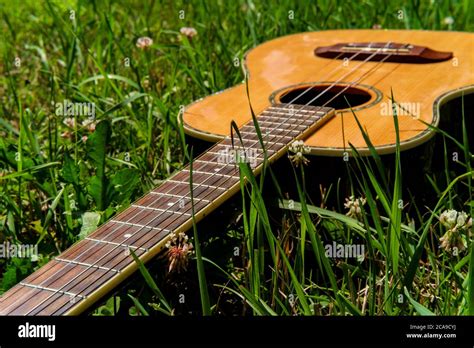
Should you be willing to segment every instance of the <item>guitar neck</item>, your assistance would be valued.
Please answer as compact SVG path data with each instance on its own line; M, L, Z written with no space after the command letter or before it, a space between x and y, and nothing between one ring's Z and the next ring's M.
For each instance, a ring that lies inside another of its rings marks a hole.
M240 127L240 136L227 137L193 160L192 168L188 165L161 185L147 194L85 238L75 244L5 293L0 299L0 315L73 315L81 313L115 288L137 270L137 265L129 253L131 249L144 263L154 258L164 247L170 238L170 234L186 231L192 227L193 219L197 222L210 213L239 190L240 176L238 162L247 162L255 174L260 173L266 156L270 163L285 154L289 145L295 140L302 139L312 133L335 113L332 108L279 104L265 109L257 118L264 148L259 140L255 126L252 120ZM192 191L190 180L192 175Z

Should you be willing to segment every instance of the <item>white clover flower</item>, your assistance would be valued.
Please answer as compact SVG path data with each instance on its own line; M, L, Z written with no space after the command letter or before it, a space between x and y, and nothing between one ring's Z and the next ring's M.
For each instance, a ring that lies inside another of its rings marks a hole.
M76 123L75 118L67 117L68 118L64 118L63 123L67 126L71 128L75 128Z
M468 219L468 214L463 211L459 212L453 209L443 211L440 215L439 221L447 230L445 234L440 239L440 247L447 251L461 251L467 248L467 244L466 236L470 236L472 224L472 217Z
M96 127L96 121L95 121L91 119L87 119L83 121L82 122L82 126L86 128L89 132L94 132Z
M74 137L72 132L68 131L66 131L62 133L61 136L62 138L67 139L73 139L73 137Z
M301 164L306 164L310 161L306 158L305 158L304 154L309 154L310 150L309 146L306 146L302 140L295 140L290 144L289 149L288 147L289 152L294 153L294 155L289 155L290 160L298 166Z
M457 216L456 225L457 227L461 227L465 225L467 220L468 216L465 212L459 212Z
M458 214L456 210L450 209L451 210L446 210L440 215L439 220L442 225L449 229L453 228L456 224L457 220L457 214Z
M195 28L191 27L183 27L180 29L180 33L185 36L189 39L191 39L195 36L197 35L197 30Z
M168 250L166 256L168 259L168 272L176 271L178 273L186 269L189 260L189 256L193 254L193 244L188 241L188 236L184 232L180 232L177 237L174 232L170 234L170 239L165 245Z
M443 21L445 23L443 24L450 25L454 24L454 18L450 16L446 17L445 17Z
M146 37L141 37L137 39L136 46L141 49L146 49L152 45L153 44L153 40L149 37L144 36Z
M347 216L360 220L362 219L362 209L361 207L366 204L366 199L362 197L358 197L356 200L354 196L350 196L349 198L345 198L345 200L344 207L349 210L346 214Z
M304 144L305 143L301 140L296 140L292 142L289 148L289 151L295 153L301 152L306 154L310 152L310 148Z

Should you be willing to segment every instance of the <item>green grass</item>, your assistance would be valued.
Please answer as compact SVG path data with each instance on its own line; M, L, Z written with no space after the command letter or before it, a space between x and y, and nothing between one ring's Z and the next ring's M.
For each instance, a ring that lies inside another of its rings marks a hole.
M176 118L184 104L244 81L240 61L247 49L281 35L313 30L380 27L384 28L473 31L472 1L288 1L145 1L141 2L85 1L0 1L1 25L0 56L0 241L39 245L41 257L37 262L23 259L0 260L0 292L6 290L85 234L161 182L190 159L186 143ZM279 176L267 167L260 178L254 178L248 167L240 167L249 184L241 186L241 219L219 230L204 230L195 225L196 256L185 275L166 275L163 265L155 272L139 265L148 293L130 291L120 299L121 306L131 305L133 314L183 314L187 313L257 315L351 315L474 314L474 245L467 234L468 248L455 256L439 247L445 228L438 223L438 217L447 208L474 214L472 174L473 160L466 126L461 137L455 138L442 129L435 130L445 142L445 170L427 174L428 189L437 195L435 204L427 207L402 195L406 169L396 153L393 173L388 170L365 136L372 153L371 159L360 157L354 149L343 176L351 182L350 193L367 199L359 219L348 217L342 203L345 197L337 177L323 197L310 197L307 192L308 179L302 166L292 171L297 194L290 202L278 187ZM94 103L96 115L95 131L82 123L87 117L78 117L67 126L55 110L65 100ZM323 247L330 242L365 245L365 261L327 258ZM154 45L143 51L134 45L141 36L151 36ZM179 33L180 27L194 27L199 34L190 40ZM455 172L447 146L456 148L461 156ZM271 205L261 192L275 190L278 202ZM181 304L175 295L184 287L189 302ZM451 116L465 121L469 110ZM98 313L109 313L110 301ZM409 210L400 209L400 201L409 204Z

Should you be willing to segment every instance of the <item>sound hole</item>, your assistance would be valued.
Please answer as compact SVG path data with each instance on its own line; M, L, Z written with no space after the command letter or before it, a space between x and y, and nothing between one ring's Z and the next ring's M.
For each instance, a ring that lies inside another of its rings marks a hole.
M353 108L366 103L371 99L371 95L365 90L355 87L348 87L344 85L337 85L333 86L329 89L329 85L317 85L308 90L310 86L301 87L289 90L282 95L279 98L282 103L288 103L301 105L324 106L332 107L336 109L346 109L350 107Z

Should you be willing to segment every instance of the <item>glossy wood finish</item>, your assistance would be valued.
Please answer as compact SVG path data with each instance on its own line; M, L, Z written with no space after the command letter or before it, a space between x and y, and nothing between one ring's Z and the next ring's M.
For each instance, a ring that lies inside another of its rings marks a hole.
M240 128L240 136L223 140L195 159L192 168L193 189L191 194L191 169L189 165L174 175L163 184L143 197L119 214L25 279L0 297L0 315L50 315L79 314L113 289L138 268L130 253L131 249L144 262L154 257L169 239L172 232L186 231L192 224L193 211L197 222L239 190L240 186L240 175L236 160L246 161L257 175L260 171L266 154L268 159L272 161L283 155L292 141L308 135L335 114L333 109L316 107L292 108L286 105L271 106L259 116L261 121L260 129L264 137L264 148L260 145L254 125L250 122ZM193 196L194 207L190 204ZM236 152L243 155L236 156Z
M391 90L399 103L414 103L420 107L419 119L434 125L438 124L437 104L448 99L439 96L457 95L467 87L474 91L474 37L473 33L388 30L339 30L304 33L282 37L265 43L248 52L245 62L249 77L250 98L255 111L259 112L269 106L272 93L287 86L320 81L335 81L349 73L344 82L351 82L368 73L359 83L374 87L368 90L372 97L365 105L355 108L357 115L380 153L394 152L395 134L392 117L383 115L382 109L388 106ZM216 141L229 132L229 124L232 119L241 125L251 118L244 83L198 101L188 106L181 120L188 134L205 140ZM361 62L352 60L347 67L339 60L316 57L313 51L318 47L349 42L389 42L408 43L444 52L453 52L454 58L446 61L426 64L410 64L385 62L377 66L377 62L368 62L352 72ZM312 153L323 155L341 155L350 142L362 152L366 151L366 144L350 111L346 109L338 112L337 116L307 139L306 143L312 147ZM401 148L406 149L417 146L432 136L426 125L409 115L399 117L400 127ZM380 91L381 100L377 100L377 91ZM342 116L344 116L344 129L342 125Z

